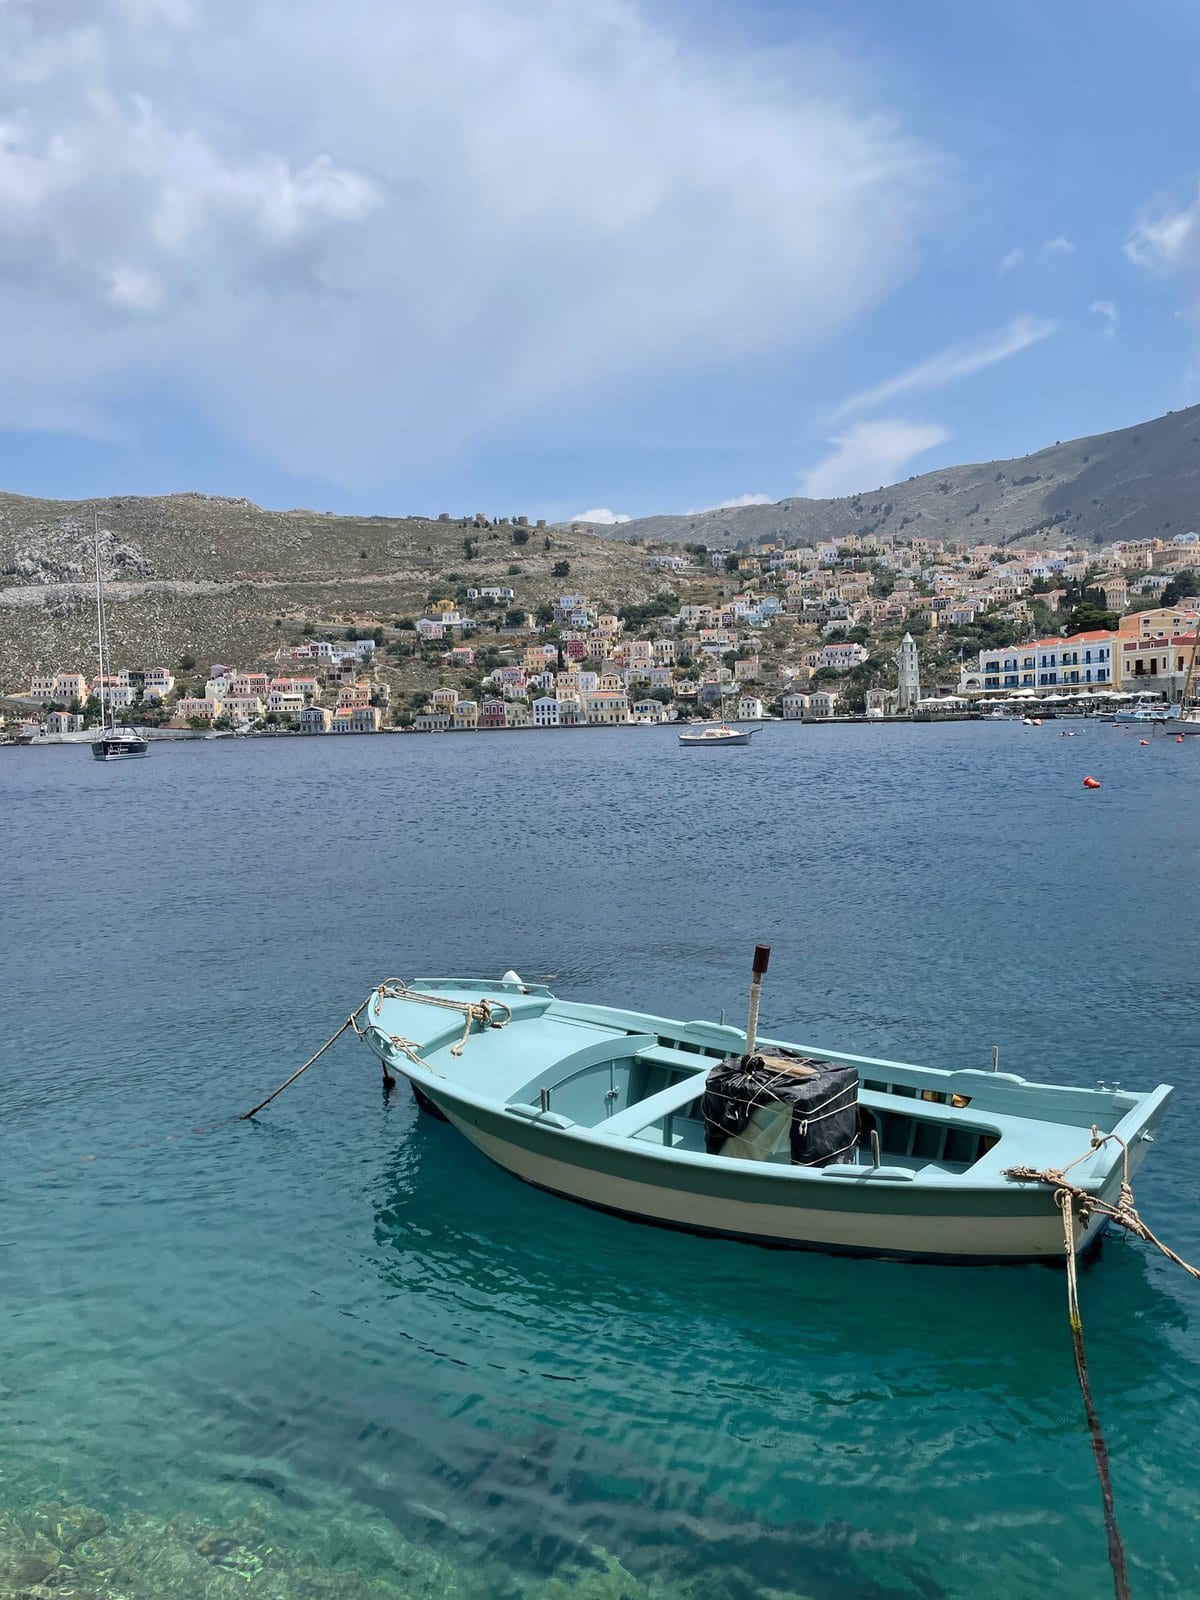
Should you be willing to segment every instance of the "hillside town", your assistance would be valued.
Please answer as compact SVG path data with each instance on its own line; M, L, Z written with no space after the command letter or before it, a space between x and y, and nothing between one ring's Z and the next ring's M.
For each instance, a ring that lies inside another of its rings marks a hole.
M648 602L618 606L582 592L563 592L529 610L516 582L461 584L428 594L421 614L387 620L368 617L322 631L306 620L268 662L200 668L190 655L174 665L122 666L101 678L64 663L10 693L8 705L48 736L78 734L109 709L119 719L188 732L271 729L305 734L550 729L654 724L697 719L826 721L844 717L913 717L971 711L987 701L1019 698L1108 701L1132 694L1176 702L1183 694L1200 611L1200 534L1123 541L1096 549L1033 550L879 532L798 548L767 540L749 547L657 546L647 557L659 587Z

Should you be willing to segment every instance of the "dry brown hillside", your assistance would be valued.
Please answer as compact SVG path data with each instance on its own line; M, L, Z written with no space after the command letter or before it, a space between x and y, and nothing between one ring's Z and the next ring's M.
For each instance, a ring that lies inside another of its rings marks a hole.
M137 667L175 664L183 654L243 663L262 658L305 622L370 625L420 613L430 595L466 584L504 583L516 590L516 605L532 609L559 592L581 590L616 603L647 600L662 584L643 547L555 530L518 530L508 524L481 529L422 518L340 517L307 510L272 512L241 500L187 494L164 497L124 497L93 502L59 502L0 494L0 691L17 689L30 671L75 665L91 671L95 651L92 540L92 505L99 514L113 660ZM554 577L553 567L567 561L570 576Z

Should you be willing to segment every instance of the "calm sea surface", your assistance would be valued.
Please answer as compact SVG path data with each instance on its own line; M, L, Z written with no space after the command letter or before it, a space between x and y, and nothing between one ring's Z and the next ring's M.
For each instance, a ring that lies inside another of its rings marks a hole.
M804 1597L808 1600L1091 1600L1110 1591L1097 1489L1075 1381L1059 1270L914 1267L771 1252L626 1225L519 1186L414 1107L406 1089L384 1100L374 1056L344 1040L255 1124L225 1123L304 1061L380 978L456 973L550 975L562 995L679 1015L741 1015L752 943L772 943L765 1026L804 1041L949 1066L986 1065L997 1042L1005 1069L1082 1084L1178 1085L1170 1116L1138 1183L1140 1209L1182 1255L1200 1261L1200 747L1087 724L1069 740L1054 726L767 728L748 750L680 751L670 730L417 738L227 741L158 746L145 763L100 766L81 748L0 751L0 1596L46 1581L85 1596L401 1597ZM1139 1246L1114 1238L1081 1281L1091 1363L1138 1600L1200 1594L1200 1286Z

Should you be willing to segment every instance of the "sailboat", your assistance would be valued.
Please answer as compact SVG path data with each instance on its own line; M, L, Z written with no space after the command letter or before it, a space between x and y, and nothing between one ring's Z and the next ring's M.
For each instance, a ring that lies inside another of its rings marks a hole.
M1200 618L1193 626L1192 647L1178 711L1178 717L1174 724L1175 732L1180 735L1200 735L1200 704L1195 703L1194 694L1195 675L1197 660L1197 649L1200 644Z
M725 698L723 693L721 705L721 721L715 725L711 724L698 731L685 731L678 734L678 744L688 747L706 747L740 745L749 745L753 734L759 729L734 728L729 725L725 708Z
M111 686L108 682L109 659L98 524L98 512L93 511L93 536L96 580L97 628L101 722L100 735L91 745L93 757L101 762L147 756L149 743L131 727L117 726L111 699Z
M684 746L748 745L755 729L736 729L723 722L717 726L710 725L697 732L680 732L677 741Z

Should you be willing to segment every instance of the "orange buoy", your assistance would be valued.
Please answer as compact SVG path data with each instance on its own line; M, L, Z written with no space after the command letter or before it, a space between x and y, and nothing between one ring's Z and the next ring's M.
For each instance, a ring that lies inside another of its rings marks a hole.
M1185 742L1183 734L1177 734L1175 740L1176 744L1181 744Z
M1098 789L1101 785L1100 781L1090 775L1084 777L1083 782L1084 787L1090 789Z
M1145 739L1140 739L1139 742L1140 746L1149 746L1149 741Z
M1042 726L1042 718L1033 718L1033 725L1038 727Z

